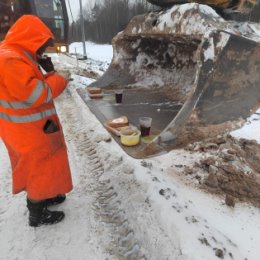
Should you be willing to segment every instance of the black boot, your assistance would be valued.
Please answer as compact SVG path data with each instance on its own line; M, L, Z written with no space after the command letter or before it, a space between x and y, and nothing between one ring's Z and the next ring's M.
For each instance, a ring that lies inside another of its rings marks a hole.
M60 211L49 211L47 208L45 201L41 201L36 203L31 202L28 198L27 200L27 207L29 211L29 225L33 227L37 227L41 225L55 224L56 223L60 222L65 216L64 212Z
M66 197L66 195L64 194L60 194L62 195L57 195L56 197L47 199L45 200L46 206L50 206L59 204L65 201Z

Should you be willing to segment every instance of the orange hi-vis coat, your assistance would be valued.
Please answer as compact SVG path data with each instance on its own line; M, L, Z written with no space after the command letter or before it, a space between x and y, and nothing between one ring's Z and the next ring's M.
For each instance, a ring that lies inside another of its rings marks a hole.
M0 135L7 148L11 160L13 183L13 193L15 194L25 190L29 198L33 200L41 200L71 191L72 187L72 183L66 147L62 130L54 105L53 99L63 92L67 84L66 80L61 76L56 74L48 75L43 75L38 66L36 58L36 51L49 39L54 38L52 33L39 18L31 15L25 15L20 18L10 29L6 36L5 40L0 44ZM45 124L48 119L52 120L58 125L60 130L53 133L45 133L43 130Z

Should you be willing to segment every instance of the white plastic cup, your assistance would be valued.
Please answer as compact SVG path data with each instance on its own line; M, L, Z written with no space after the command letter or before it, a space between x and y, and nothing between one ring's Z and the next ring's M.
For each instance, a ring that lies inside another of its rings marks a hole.
M117 104L121 104L123 99L123 90L121 89L116 90L114 91L115 95L115 100Z
M141 135L143 137L148 136L150 135L150 131L152 122L152 118L150 117L140 117L139 120Z

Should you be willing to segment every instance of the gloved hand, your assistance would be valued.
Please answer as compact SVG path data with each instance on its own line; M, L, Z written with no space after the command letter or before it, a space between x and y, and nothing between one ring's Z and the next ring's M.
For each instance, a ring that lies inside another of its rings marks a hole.
M70 80L71 74L69 70L59 70L61 71L57 71L57 74L65 78L67 82L68 81Z
M54 70L54 66L51 60L51 58L45 55L43 56L42 56L37 59L38 61L38 62L43 69L47 72L55 71Z

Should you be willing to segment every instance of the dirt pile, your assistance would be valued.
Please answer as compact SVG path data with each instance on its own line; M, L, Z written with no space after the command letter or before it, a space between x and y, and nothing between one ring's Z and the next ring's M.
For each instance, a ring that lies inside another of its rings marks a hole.
M79 68L74 68L70 69L70 72L76 74L80 76L86 77L94 79L98 79L99 77L98 73L95 72L95 71L87 69Z
M228 135L207 140L189 145L186 149L192 152L199 152L203 153L203 158L199 161L195 162L192 168L187 166L185 169L185 174L198 180L200 187L210 192L220 194L224 194L226 197L225 201L227 205L232 207L235 206L235 201L249 202L258 207L260 207L260 145L255 141L243 139L238 140Z

